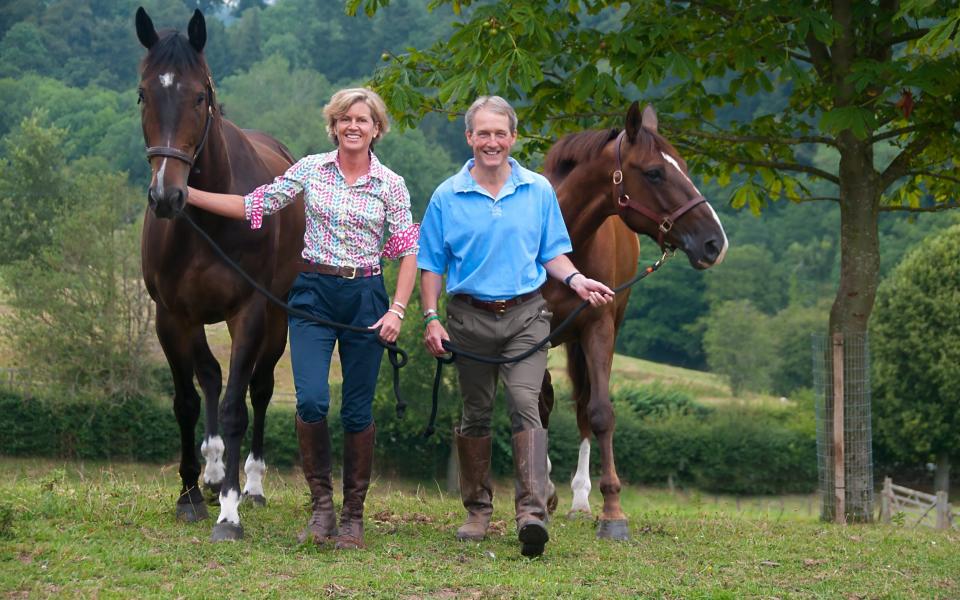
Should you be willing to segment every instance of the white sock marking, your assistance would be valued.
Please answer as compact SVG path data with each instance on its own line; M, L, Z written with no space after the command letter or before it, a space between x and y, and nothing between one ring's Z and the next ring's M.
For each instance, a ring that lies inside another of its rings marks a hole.
M206 462L203 479L204 484L217 484L223 481L225 474L225 467L222 459L224 452L225 446L221 437L218 435L206 439L201 446L201 450Z
M159 79L161 84L164 88L170 87L173 83L174 79L174 73L170 72L159 75Z
M244 468L246 476L246 481L243 492L244 495L248 495L263 496L263 481L266 469L265 462L254 458L252 452L248 457L245 463Z
M217 521L219 523L228 522L238 526L240 522L239 513L240 495L234 490L230 490L227 494L221 493L220 498L221 511Z
M579 512L591 513L589 502L589 494L592 487L589 472L590 444L589 438L586 438L581 441L579 451L577 471L572 481L571 486L573 493L573 499L571 507L571 512L581 511Z

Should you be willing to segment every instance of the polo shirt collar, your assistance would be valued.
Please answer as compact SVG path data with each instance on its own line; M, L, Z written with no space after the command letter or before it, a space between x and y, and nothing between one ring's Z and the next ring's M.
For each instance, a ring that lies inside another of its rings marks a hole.
M458 173L454 176L453 185L455 193L459 193L475 191L481 189L470 173L470 169L475 165L475 159L471 158L464 165ZM535 181L533 173L519 164L514 158L508 157L508 163L511 167L511 174L508 181L512 183L514 188L524 184L531 184Z

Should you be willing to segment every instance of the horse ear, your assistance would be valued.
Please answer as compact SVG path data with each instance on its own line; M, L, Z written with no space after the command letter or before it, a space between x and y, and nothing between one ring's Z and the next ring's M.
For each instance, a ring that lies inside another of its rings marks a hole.
M641 121L639 106L638 102L634 101L629 108L626 116L625 125L625 131L628 138L632 142L635 138L642 124Z
M143 7L139 7L136 13L135 19L137 35L140 42L148 51L159 39L152 21L145 11Z
M652 105L647 105L644 109L642 115L642 126L652 132L657 132L658 124L658 120L656 112Z
M188 37L191 45L198 53L202 53L206 40L206 31L205 20L202 13L199 9L195 9L194 14L189 23L188 28Z

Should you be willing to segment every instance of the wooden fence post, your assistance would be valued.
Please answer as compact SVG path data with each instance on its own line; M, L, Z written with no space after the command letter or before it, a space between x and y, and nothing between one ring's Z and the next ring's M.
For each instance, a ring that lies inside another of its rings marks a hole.
M893 493L892 488L892 480L889 476L884 478L883 489L881 495L881 518L882 522L889 523L892 517L891 510L891 497Z
M844 343L843 334L836 331L833 335L833 354L832 358L833 374L833 429L834 465L835 522L839 524L846 524L845 505L844 435Z
M936 495L936 529L948 529L950 525L948 495L946 491L938 491Z

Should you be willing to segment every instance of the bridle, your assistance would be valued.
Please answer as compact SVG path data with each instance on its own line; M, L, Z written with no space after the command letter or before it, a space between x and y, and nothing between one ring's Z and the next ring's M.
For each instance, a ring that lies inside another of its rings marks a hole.
M213 118L215 99L215 89L210 75L208 75L206 89L208 110L200 142L197 146L193 156L177 148L169 146L154 146L146 147L146 158L149 162L152 157L159 156L167 157L180 160L186 163L192 168L205 144Z
M619 210L632 209L656 223L658 231L657 242L662 251L666 251L669 245L665 244L664 238L678 220L693 208L706 201L705 197L699 194L693 197L672 213L665 215L659 214L646 207L634 200L624 191L621 152L622 140L625 135L625 131L621 131L616 140L616 168L612 177Z

